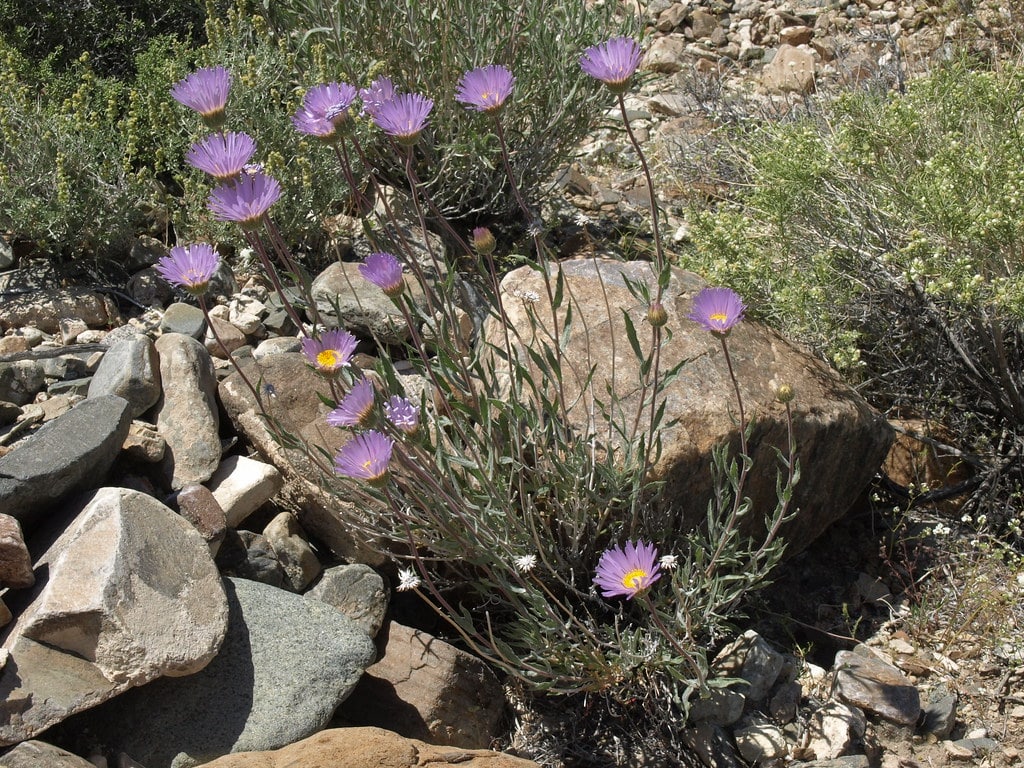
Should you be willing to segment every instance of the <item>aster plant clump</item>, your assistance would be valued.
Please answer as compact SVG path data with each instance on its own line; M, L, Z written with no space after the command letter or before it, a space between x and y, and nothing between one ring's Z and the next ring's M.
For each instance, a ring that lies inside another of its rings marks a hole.
M391 210L364 228L372 249L357 266L367 294L382 293L404 321L408 341L381 345L372 371L356 366L357 338L345 328L325 329L308 306L289 308L304 335L301 352L325 384L320 396L331 407L324 426L342 431L347 440L327 462L311 448L309 454L341 496L362 502L347 524L398 562L398 590L413 592L439 613L462 643L533 690L639 698L654 711L663 706L685 716L689 700L711 686L705 649L728 630L731 611L745 592L761 584L782 551L777 537L798 474L792 442L782 456L778 507L766 513L768 535L754 544L740 537L738 523L747 513L747 423L738 382L728 364L742 439L739 457L722 448L714 458L718 491L703 529L669 536L657 513L658 485L649 479L659 453L663 390L681 363L666 367L659 354L671 329L662 299L671 273L660 242L657 204L652 211L656 250L648 282L630 282L629 288L647 309L648 327L629 325L630 347L640 362L633 411L614 395L594 401L594 415L617 440L573 425L564 344L575 311L556 258L536 226L528 263L540 277L539 292L503 287L493 258L499 240L489 228L443 227L460 263L476 265L465 278L456 272L451 255L428 243L423 254L400 238L386 250L375 239ZM435 98L403 91L383 75L361 90L338 81L312 87L291 121L296 131L331 145L343 177L353 178L352 156L365 157L362 133L371 127L406 170L406 197L424 234L441 208L417 173L417 152L430 152ZM517 74L498 63L466 69L448 97L495 137L493 167L505 169L506 185L525 220L541 221L536 207L520 187L505 124L519 104ZM236 223L282 295L290 260L273 228L272 208L284 191L271 177L241 169L209 194L212 215ZM617 38L587 51L579 62L581 88L589 75L609 87L619 100L640 62L637 43ZM710 288L695 297L689 319L720 342L728 362L730 332L743 321L744 303L728 288ZM193 150L207 168L226 171L242 161L224 134ZM484 309L467 331L459 316L469 280ZM526 334L508 320L513 301L532 325ZM370 177L372 189L385 201L383 171Z

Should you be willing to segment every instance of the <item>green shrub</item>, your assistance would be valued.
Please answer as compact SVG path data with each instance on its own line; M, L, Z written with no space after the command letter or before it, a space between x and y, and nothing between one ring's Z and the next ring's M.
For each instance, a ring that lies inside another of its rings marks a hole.
M37 64L47 61L58 72L75 65L83 53L90 53L95 71L101 76L129 77L133 70L135 57L145 49L152 38L173 33L186 39L201 38L205 13L203 0L73 0L57 3L46 0L0 0L0 36L30 61Z
M631 22L613 20L614 3L589 4L578 0L448 0L428 4L412 0L325 2L320 0L285 0L267 4L270 22L280 34L289 36L300 55L298 62L310 86L322 79L340 79L363 88L380 74L391 76L399 90L416 91L434 99L435 105L418 175L439 208L451 219L522 220L502 168L495 165L497 138L454 100L454 91L464 70L493 63L506 65L516 76L515 110L510 110L505 130L513 172L528 200L535 203L555 170L565 162L611 101L580 74L577 58L583 47L627 29ZM367 146L372 164L390 170L390 182L405 185L404 169L395 162L385 141Z
M693 247L682 257L685 264L725 280L768 309L766 318L787 333L808 342L825 354L885 410L930 415L960 428L984 493L1006 499L1021 480L1008 459L1024 430L1024 325L1024 289L1020 246L1024 232L1024 141L1019 104L1024 103L1024 70L1011 66L999 71L978 71L955 61L910 84L905 96L853 91L799 118L772 122L734 136L735 149L749 169L746 189L730 207L694 214Z

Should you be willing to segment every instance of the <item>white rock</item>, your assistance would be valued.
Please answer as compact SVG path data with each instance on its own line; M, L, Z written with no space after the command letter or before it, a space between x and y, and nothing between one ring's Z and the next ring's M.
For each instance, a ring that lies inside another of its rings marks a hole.
M230 456L223 461L210 479L207 485L225 513L228 527L236 529L242 521L276 494L283 486L283 479L280 473L274 466L242 456Z

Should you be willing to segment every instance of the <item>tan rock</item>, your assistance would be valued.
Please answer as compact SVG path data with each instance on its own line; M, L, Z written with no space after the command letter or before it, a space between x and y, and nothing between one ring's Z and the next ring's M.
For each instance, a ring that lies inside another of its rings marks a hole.
M12 516L0 513L0 588L7 587L19 589L32 586L35 581L30 554L25 544L20 523Z
M480 659L426 633L392 622L383 630L386 644L382 658L368 669L352 694L341 706L338 714L355 725L386 726L409 738L420 738L435 743L471 748L488 745L496 734L504 707L504 696L500 685L490 668Z
M81 288L67 288L50 291L44 291L13 295L5 299L0 306L0 331L15 327L31 325L46 333L55 333L59 331L60 318L73 317L79 318L92 328L105 328L120 324L121 319L115 303L104 294Z
M0 707L0 745L28 739L70 715L96 705L128 689L161 677L188 675L203 668L215 656L227 628L227 603L221 582L205 542L189 524L151 496L121 488L105 488L95 493L65 532L40 559L37 568L48 576L35 598L19 618L4 645L12 658L0 675L4 699Z
M39 741L31 740L19 744L0 758L2 768L95 768L94 764L85 759L58 747Z
M755 469L749 476L746 492L756 509L766 514L776 506L777 449L786 445L785 408L775 399L775 385L785 383L794 388L794 428L802 474L792 505L798 512L782 531L790 554L800 551L842 514L872 478L892 441L888 423L825 365L757 322L744 322L732 329L728 344L748 417L756 420L749 442ZM726 442L738 446L735 397L720 340L689 319L693 297L706 284L697 275L674 269L663 299L672 335L664 341L661 356L666 365L687 361L663 392L666 411L659 430L663 449L652 475L666 482L661 495L674 516L680 515L686 528L704 520L713 489L708 469L712 449ZM622 442L608 425L593 395L608 403L607 388L612 388L621 405L616 418L641 411L641 434L649 417L640 407L639 364L631 348L619 307L628 310L643 352L652 341L645 308L626 287L625 279L653 284L651 263L588 259L562 262L566 296L573 296L575 321L569 332L561 364L569 422L580 436L612 433L612 446ZM522 267L507 274L501 285L508 296L532 290L541 300L527 308L519 301L506 302L506 314L524 342L548 337L551 313L541 274ZM494 320L485 323L484 338L498 339L498 326ZM546 326L543 330L531 331L531 316ZM544 380L540 372L533 372L533 381ZM524 350L520 359L532 366ZM559 313L564 324L564 306Z
M793 92L801 94L809 94L815 90L815 62L814 55L809 49L783 44L779 48L771 62L765 66L761 76L761 84L769 93L780 93Z
M273 465L238 455L226 457L206 484L225 513L228 527L237 528L246 518L274 496L281 488L283 484L282 475Z
M326 730L304 740L272 752L247 752L224 756L205 764L205 768L320 768L441 768L537 768L536 762L489 750L470 750L434 745L414 739L408 739L389 731L372 727L355 727Z

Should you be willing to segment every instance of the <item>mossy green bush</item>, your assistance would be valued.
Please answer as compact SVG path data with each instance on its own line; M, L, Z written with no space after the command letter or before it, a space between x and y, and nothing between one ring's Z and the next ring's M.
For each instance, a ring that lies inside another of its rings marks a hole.
M818 349L881 407L894 414L911 412L939 418L959 428L985 500L1016 494L1021 474L1009 459L1019 447L1024 428L1024 286L1021 242L1024 228L1024 69L978 70L956 60L911 83L905 95L855 90L787 120L771 121L733 135L733 149L749 171L743 187L728 206L693 213L692 246L682 257L685 264L738 289L765 311L765 320Z

